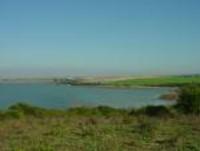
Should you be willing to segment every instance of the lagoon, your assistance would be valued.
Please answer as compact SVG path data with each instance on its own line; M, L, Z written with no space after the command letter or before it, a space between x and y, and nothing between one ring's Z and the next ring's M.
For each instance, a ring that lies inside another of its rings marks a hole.
M158 98L162 95L174 90L171 88L130 88L132 89L124 88L112 88L89 86L78 86L60 85L44 83L38 84L27 84L25 83L21 84L17 83L13 84L2 83L0 86L0 109L5 109L11 105L19 102L23 102L34 105L47 108L58 108L62 109L67 108L81 106L97 106L101 105L113 107L118 108L135 108L144 106L149 105L157 105L170 104L173 102L165 101Z

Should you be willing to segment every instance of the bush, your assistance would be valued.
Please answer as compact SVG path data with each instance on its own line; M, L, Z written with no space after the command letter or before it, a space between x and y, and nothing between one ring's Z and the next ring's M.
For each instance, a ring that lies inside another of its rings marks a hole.
M179 95L179 99L177 101L177 105L175 105L185 113L189 113L200 114L200 86L194 85L190 85L192 86L187 86L180 89Z
M66 111L71 115L75 115L88 116L94 115L97 113L93 111L95 110L89 107L87 107L81 106L83 107L78 107L70 108Z
M9 108L8 112L12 112L17 113L17 112L22 113L25 115L29 115L39 117L44 116L46 110L38 107L31 106L27 104L23 103L20 103L16 104L10 107Z
M68 109L68 113L72 114L70 115L75 115L90 116L112 116L126 113L125 110L121 109L117 109L107 106L101 106L90 108L92 107L86 107L82 106L84 107L77 107Z
M120 115L126 112L124 111L126 110L121 109L117 109L107 106L98 106L96 109L100 115L107 116L112 116L120 114Z
M138 110L138 111L133 112L133 114L141 114L153 117L166 117L171 116L173 115L170 110L170 109L164 106L160 105L161 106L147 106Z
M24 117L24 113L20 111L9 111L5 113L5 119L9 118L20 119Z
M24 114L20 111L9 110L9 111L4 112L0 112L0 120L11 119L20 119L24 117Z

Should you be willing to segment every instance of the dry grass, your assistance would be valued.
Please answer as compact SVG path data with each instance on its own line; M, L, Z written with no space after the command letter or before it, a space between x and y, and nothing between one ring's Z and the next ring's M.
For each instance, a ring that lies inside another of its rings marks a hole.
M155 150L164 151L200 151L200 116L175 114L172 116L150 116L141 111L138 113L131 111L120 110L104 107L98 108L77 108L66 111L51 111L45 110L41 116L28 114L24 114L17 118L17 116L8 116L0 120L0 150L3 151L134 151L157 151ZM9 114L9 112L3 114Z

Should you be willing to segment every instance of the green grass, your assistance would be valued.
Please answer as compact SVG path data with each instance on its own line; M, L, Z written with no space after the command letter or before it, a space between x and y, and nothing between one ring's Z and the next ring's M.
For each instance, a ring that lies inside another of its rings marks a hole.
M70 110L56 110L44 109L23 104L18 104L11 107L6 111L0 113L0 150L3 151L200 151L200 117L197 115L187 115L179 113L172 107L154 106L145 107L137 110L131 109L133 110L116 109L104 106L93 108L82 107L69 109Z
M164 76L162 77L154 77L150 78L132 79L122 80L112 81L104 83L106 85L116 87L123 87L140 86L182 86L193 83L200 84L200 76Z

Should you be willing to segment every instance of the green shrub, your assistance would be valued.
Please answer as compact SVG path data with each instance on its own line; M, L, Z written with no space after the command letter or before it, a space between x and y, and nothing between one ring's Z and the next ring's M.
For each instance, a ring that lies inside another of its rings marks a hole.
M44 116L46 110L38 107L31 106L27 104L23 103L20 103L16 104L12 106L9 107L8 112L14 112L18 113L16 112L23 113L25 115L29 115L39 117Z
M160 116L158 117L170 116L172 114L168 108L164 106L147 106L145 109L145 114L151 116Z
M93 111L95 110L89 107L87 107L81 106L83 107L78 107L70 108L66 111L71 115L75 115L88 116L94 115L97 114Z
M179 100L178 98L177 103L176 107L185 113L189 113L200 114L200 86L194 85L190 85L192 86L187 86L180 89L179 96Z
M24 113L20 111L9 110L9 111L4 112L0 112L0 120L13 119L20 119L24 117Z
M153 117L166 117L171 116L173 115L169 108L165 106L159 105L161 106L147 106L145 107L135 111L136 110L131 111L130 114L141 115L145 115Z
M21 111L16 111L12 110L14 111L11 110L9 112L8 110L5 114L5 118L7 119L8 118L20 119L24 117L24 113Z
M120 114L121 115L126 112L125 110L121 109L117 109L107 106L98 106L96 109L99 114L105 116L112 116Z
M5 119L5 113L1 111L0 112L0 120Z
M90 107L86 107L82 106L84 107L79 107L71 108L67 110L69 114L70 113L71 115L75 115L90 116L112 116L125 113L125 110L121 109L116 109L111 107L105 106L100 106L92 108Z

